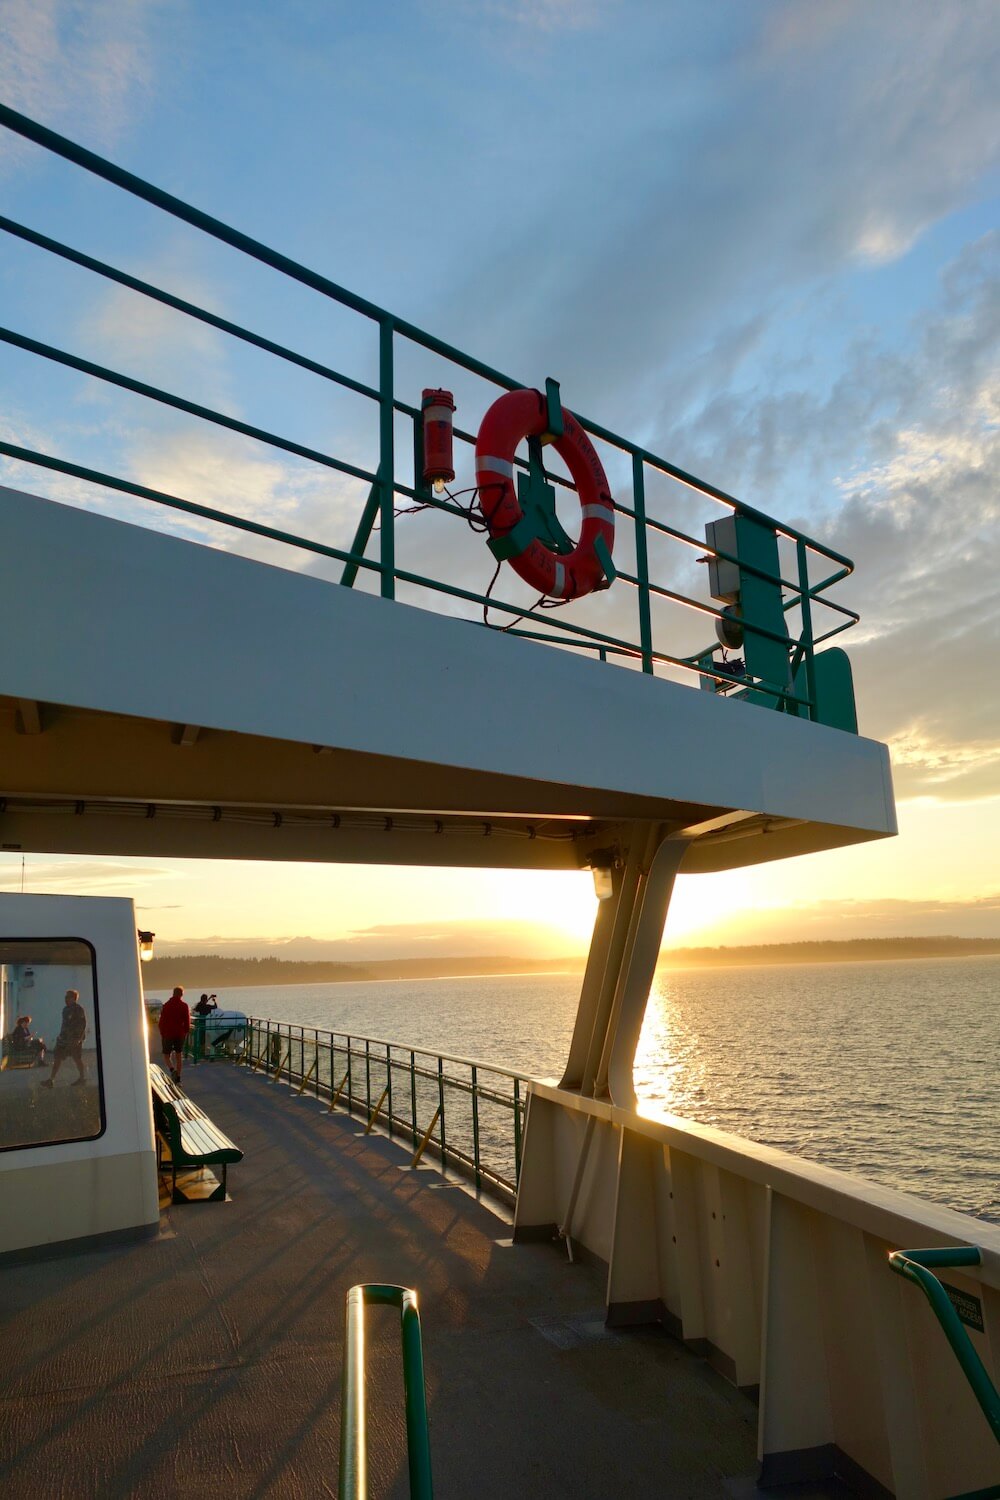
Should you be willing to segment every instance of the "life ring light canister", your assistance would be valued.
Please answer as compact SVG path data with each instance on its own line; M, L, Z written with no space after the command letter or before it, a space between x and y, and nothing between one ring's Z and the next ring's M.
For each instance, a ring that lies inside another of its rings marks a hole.
M487 522L495 555L506 558L521 578L547 597L570 600L607 586L615 574L610 562L614 539L614 506L605 472L591 441L571 412L563 408L563 434L550 440L570 471L581 504L582 520L579 540L571 552L560 555L536 535L518 536L516 529L524 518L514 482L516 449L524 439L545 437L549 430L547 397L535 389L521 389L503 395L487 410L477 437L475 463L480 507ZM507 538L512 550L504 552L500 544Z

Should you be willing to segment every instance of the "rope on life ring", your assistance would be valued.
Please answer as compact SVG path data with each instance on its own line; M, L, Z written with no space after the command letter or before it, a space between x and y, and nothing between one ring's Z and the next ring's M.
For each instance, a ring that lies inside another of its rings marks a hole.
M515 390L500 397L486 412L477 437L475 461L480 507L490 533L489 547L499 562L508 561L522 579L546 597L568 601L609 586L616 575L611 559L614 541L614 504L604 469L590 439L571 412L558 406L558 387L550 381L548 396L534 389ZM581 506L581 532L575 546L556 519L551 487L545 484L540 459L540 445L549 441L569 468ZM529 472L519 474L517 490L514 482L516 449L526 438L535 450Z

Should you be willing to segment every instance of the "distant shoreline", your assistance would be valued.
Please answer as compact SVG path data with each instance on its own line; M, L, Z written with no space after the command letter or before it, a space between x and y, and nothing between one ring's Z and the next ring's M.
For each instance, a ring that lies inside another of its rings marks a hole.
M350 983L516 976L583 972L584 958L569 956L544 961L511 956L390 959L353 962L230 957L216 954L182 954L156 957L142 968L147 990L166 989L176 984L203 989L326 983ZM1000 939L971 939L944 937L825 940L792 943L671 949L661 954L659 969L701 969L1000 956Z

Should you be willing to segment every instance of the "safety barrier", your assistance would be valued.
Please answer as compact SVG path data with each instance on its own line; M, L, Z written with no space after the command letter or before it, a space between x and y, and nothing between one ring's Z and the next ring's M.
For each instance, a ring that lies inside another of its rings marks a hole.
M955 1268L980 1266L983 1260L979 1249L972 1245L939 1248L897 1251L888 1254L889 1264L895 1272L919 1287L927 1299L999 1444L1000 1442L1000 1397L966 1331L953 1299L967 1303L971 1299L950 1291L933 1273L933 1268ZM1000 1484L986 1491L975 1492L976 1497L1000 1496ZM972 1500L967 1496L955 1500Z
M416 1291L400 1286L370 1283L356 1285L348 1291L341 1421L340 1465L338 1491L339 1500L368 1500L365 1380L365 1305L399 1307L401 1316L402 1355L410 1494L413 1500L431 1500L433 1492L420 1323Z
M69 456L0 441L0 455L122 495L336 561L341 567L339 583L349 587L364 573L385 598L444 596L439 608L487 623L492 609L510 633L559 647L593 651L600 659L697 681L718 693L739 695L792 714L852 727L853 697L837 662L824 663L822 693L814 661L816 647L857 623L858 615L828 593L854 570L850 559L591 420L578 420L604 453L620 527L612 576L634 596L634 625L621 629L618 614L590 601L552 617L555 600L520 602L467 586L467 572L447 580L397 565L403 545L397 518L419 509L484 528L474 486L438 495L424 480L422 415L414 376L404 383L398 371L416 348L434 380L466 385L471 405L482 411L482 383L494 388L488 398L524 385L330 280L2 104L0 125L346 310L377 329L377 382L341 371L8 217L0 217L0 228L8 237L244 346L305 372L375 408L374 444L368 457L357 447L364 424L351 419L351 459L341 458L14 329L0 328L6 346L199 423L265 446L287 459L314 465L357 491L360 510L349 547L332 545L147 485ZM694 560L737 565L746 660L718 657L719 643L689 640L691 620L727 631L734 616L719 590L692 592ZM516 467L564 493L575 488L564 476L539 466L537 454L533 465L516 458ZM707 543L704 523L719 519L719 506L743 528L743 540L715 533ZM653 507L665 505L676 522L692 503L709 502L707 515L692 516L686 527L658 519ZM672 549L665 573L654 579L649 558L661 566L666 545ZM475 434L455 428L458 443L473 446ZM493 562L483 547L478 562L489 569ZM400 445L397 418L411 441ZM378 556L366 555L377 531Z
M414 1147L412 1163L416 1167L426 1153L509 1202L517 1195L527 1080L521 1075L494 1065L386 1041L258 1018L247 1018L243 1063L275 1081L283 1079L299 1096L308 1091L330 1108L363 1114L367 1133L380 1124L391 1137L408 1140Z

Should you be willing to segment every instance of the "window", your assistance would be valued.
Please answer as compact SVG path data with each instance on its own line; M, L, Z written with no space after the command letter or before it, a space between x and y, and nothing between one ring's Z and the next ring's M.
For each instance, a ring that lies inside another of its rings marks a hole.
M97 1138L104 1128L94 950L82 939L0 939L0 1150Z

